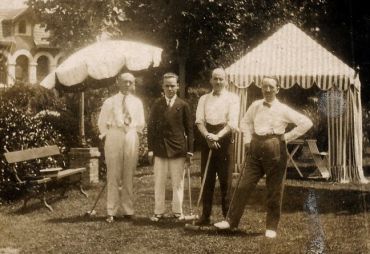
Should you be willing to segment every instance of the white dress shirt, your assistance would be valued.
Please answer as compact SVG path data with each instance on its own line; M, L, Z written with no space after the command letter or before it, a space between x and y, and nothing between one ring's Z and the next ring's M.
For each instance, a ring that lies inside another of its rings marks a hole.
M123 103L124 95L120 92L115 95L105 100L101 109L98 120L98 126L100 133L101 138L105 136L109 128L113 127L122 128L126 128L130 129L135 128L137 132L141 133L145 125L145 122L143 105L140 99L133 95L129 94L125 97L125 103ZM125 106L131 120L127 121L127 115L124 114L123 109L124 105Z
M169 98L165 96L167 106L172 107L177 97L176 93L172 98Z
M239 97L235 94L223 89L219 95L213 95L213 91L210 93L203 95L199 100L196 112L196 124L203 123L204 125L207 123L213 125L223 124L226 123L232 130L236 130L238 126L239 119L240 101Z
M284 137L287 143L297 138L307 132L313 125L312 121L307 117L275 99L270 105L270 107L264 105L264 99L258 100L252 103L240 123L240 128L244 135L244 143L251 143L252 134L262 135L276 134L280 135L285 134ZM287 133L284 132L289 123L293 123L297 126Z

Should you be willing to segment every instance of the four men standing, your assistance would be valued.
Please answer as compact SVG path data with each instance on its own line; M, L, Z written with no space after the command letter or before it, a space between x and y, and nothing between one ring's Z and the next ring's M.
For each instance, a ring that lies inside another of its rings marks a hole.
M213 69L210 81L213 90L200 98L196 112L196 124L204 139L201 151L201 172L204 185L202 196L204 210L196 225L209 225L210 221L216 177L218 176L221 191L222 213L226 219L214 225L221 229L237 228L247 201L259 180L266 174L267 201L266 237L275 238L280 217L287 163L286 143L304 134L312 125L311 120L278 101L275 96L279 91L279 81L274 77L264 77L261 86L264 99L255 101L249 108L241 122L240 127L244 135L246 158L242 175L229 208L229 191L231 186L232 174L230 163L233 142L231 132L238 130L239 110L240 104L238 96L226 90L226 73L222 68ZM193 123L189 104L175 95L179 88L177 74L167 73L163 76L162 85L164 97L157 99L151 108L148 124L148 139L149 157L154 157L155 206L152 221L159 221L165 213L165 189L167 174L170 170L173 194L172 203L172 212L175 217L182 218L183 214L182 208L184 185L184 163L189 162L193 152ZM138 133L144 126L144 115L141 101L129 93L134 83L134 77L128 73L120 75L118 81L120 92L104 101L98 123L101 136L106 136L105 147L108 181L107 221L112 222L120 207L124 215L129 216L133 215L132 192L132 174L137 162ZM286 134L285 129L290 122L297 126Z

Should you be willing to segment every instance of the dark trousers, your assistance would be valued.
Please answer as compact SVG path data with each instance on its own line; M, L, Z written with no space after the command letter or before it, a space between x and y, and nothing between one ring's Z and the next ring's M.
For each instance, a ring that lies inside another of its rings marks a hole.
M213 197L216 179L216 174L218 177L220 185L221 195L222 212L225 218L228 211L229 205L228 190L231 188L232 172L230 160L232 156L230 148L231 144L231 134L228 134L219 141L221 147L218 149L212 149L212 155L210 161L203 191L202 200L203 207L202 218L209 218L211 214L212 210ZM202 182L203 180L204 174L207 160L210 149L209 149L207 144L203 142L201 153L201 168ZM211 125L207 124L206 127L208 132L213 133L218 133L225 125Z
M266 229L277 230L278 224L280 219L284 186L286 174L287 161L286 142L281 140L281 136L271 135L267 137L263 137L254 135L252 139L249 153L247 155L239 185L235 192L228 216L227 216L231 227L237 227L243 214L244 209L248 199L249 199L259 180L266 174L267 202L267 208Z

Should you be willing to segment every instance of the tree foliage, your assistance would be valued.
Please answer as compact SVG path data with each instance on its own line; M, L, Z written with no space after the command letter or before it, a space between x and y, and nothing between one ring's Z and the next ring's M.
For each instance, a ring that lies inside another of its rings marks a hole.
M98 35L104 32L113 37L141 40L161 46L164 50L163 65L167 68L186 67L187 83L194 81L207 69L217 66L227 66L264 34L282 24L291 21L310 28L314 28L318 16L325 14L325 8L326 0L306 0L302 1L272 0L251 1L247 0L158 0L154 1L148 0L89 0L76 1L66 0L28 0L29 4L40 18L53 33L53 42L68 48L78 47L95 40Z

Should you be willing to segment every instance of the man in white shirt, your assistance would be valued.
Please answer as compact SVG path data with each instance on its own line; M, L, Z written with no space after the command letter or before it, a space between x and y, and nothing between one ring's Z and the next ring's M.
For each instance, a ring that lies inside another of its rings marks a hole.
M199 101L196 112L196 124L205 141L201 150L201 170L202 180L205 176L205 183L202 198L203 210L202 215L196 224L200 226L210 224L210 218L211 214L216 177L217 174L220 184L222 208L223 215L226 216L228 209L228 190L231 186L232 170L230 161L234 155L230 153L230 146L233 146L231 133L238 127L240 101L237 95L226 90L226 74L223 68L217 68L213 70L210 82L213 88L211 92L202 96ZM207 175L204 175L207 159L211 148L212 154L210 161Z
M145 125L143 105L139 98L132 94L135 83L135 79L133 75L129 73L124 73L118 76L116 84L119 90L117 94L105 100L102 107L98 120L98 126L101 139L105 138L105 146L104 146L107 169L107 212L108 216L106 221L110 223L114 221L114 217L120 212L125 218L130 219L134 213L133 202L133 174L137 165L139 141L138 133L141 133Z
M244 142L246 150L246 160L244 166L243 173L234 195L227 218L227 220L214 224L218 228L223 229L236 228L243 214L244 208L248 199L255 188L259 180L266 174L267 201L267 208L266 229L265 236L269 238L275 238L280 217L287 163L287 155L286 144L307 132L313 125L311 120L305 116L295 111L276 99L276 95L279 90L279 83L277 78L273 77L263 77L261 89L264 99L253 102L247 111L240 124L240 128L244 135ZM289 132L285 134L285 129L290 122L297 126Z
M153 169L154 171L154 183L155 201L154 214L151 218L152 221L158 221L162 219L165 213L165 197L166 183L168 172L170 173L172 185L172 210L173 216L179 219L183 219L182 203L183 205L184 177L184 162L189 162L193 154L193 123L189 104L176 95L179 88L178 77L175 73L167 73L163 75L162 86L165 96L158 99L152 104L148 125L148 141L149 157L155 156Z

